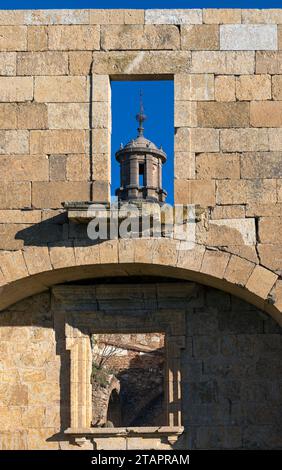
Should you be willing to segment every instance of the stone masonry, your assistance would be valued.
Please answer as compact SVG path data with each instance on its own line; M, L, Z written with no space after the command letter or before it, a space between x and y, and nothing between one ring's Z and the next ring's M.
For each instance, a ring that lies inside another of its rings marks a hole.
M60 433L69 426L69 406L60 400L65 391L60 381L60 345L50 299L50 290L53 285L104 277L161 276L195 282L197 294L187 310L187 344L183 361L183 423L186 431L178 444L186 448L282 448L279 406L281 402L281 347L278 324L282 322L282 9L260 10L219 9L167 10L0 10L0 351L0 449L74 448ZM110 193L111 117L111 80L144 80L166 78L174 81L174 203L199 204L204 211L196 225L196 246L191 250L179 250L181 243L170 239L111 240L95 245L87 239L86 226L69 222L62 201L107 201Z

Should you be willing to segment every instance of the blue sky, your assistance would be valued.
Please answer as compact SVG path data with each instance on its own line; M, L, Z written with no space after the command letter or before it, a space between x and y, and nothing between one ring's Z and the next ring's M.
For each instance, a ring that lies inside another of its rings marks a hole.
M49 0L0 0L0 8L3 9L54 8L208 8L281 8L282 4L281 0L247 0L226 0L222 1L210 0L154 0L98 0L59 0L55 1Z

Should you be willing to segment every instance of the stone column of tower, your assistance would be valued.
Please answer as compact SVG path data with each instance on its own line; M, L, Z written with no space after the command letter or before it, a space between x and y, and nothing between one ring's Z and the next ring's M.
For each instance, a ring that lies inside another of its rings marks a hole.
M157 147L153 142L144 137L144 129L143 124L146 119L141 96L140 103L140 111L136 117L139 124L137 137L129 142L125 147L121 147L116 153L116 158L122 168L120 172L121 176L120 186L116 191L119 201L141 201L156 202L160 203L164 202L167 195L166 191L161 187L162 183L162 164L166 162L166 154L162 149Z

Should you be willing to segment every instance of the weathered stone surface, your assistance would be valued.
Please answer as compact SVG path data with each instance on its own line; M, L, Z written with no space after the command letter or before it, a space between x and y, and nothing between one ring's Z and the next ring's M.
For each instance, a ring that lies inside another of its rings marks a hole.
M19 250L23 248L24 244L23 240L18 238L18 232L19 232L26 229L30 227L29 225L25 225L16 223L17 224L0 224L0 249L3 250Z
M282 218L282 204L278 203L269 205L269 204L258 203L254 203L246 206L246 215L251 217L256 216L276 216L274 217L281 216Z
M23 12L24 16L24 24L33 25L72 24L89 24L89 10L84 9L78 10L80 9L46 9L44 10L26 10Z
M67 156L65 155L50 155L49 158L49 171L50 181L65 181L66 179L66 168Z
M33 100L33 81L32 77L0 77L0 101L5 102L14 101L18 102L23 101Z
M24 155L29 153L29 132L25 130L14 130L10 131L6 130L0 130L0 154L6 155L13 154L20 154Z
M101 31L101 48L104 50L130 50L163 49L174 50L180 48L180 36L178 28L173 25L113 25L109 26L102 26Z
M260 260L263 266L267 267L268 269L273 270L277 272L281 275L282 271L282 245L280 244L270 244L264 243L258 245L258 250L260 258Z
M176 130L175 139L175 151L202 152L217 152L219 149L219 133L216 129L194 128L189 128L181 127Z
M0 155L0 181L47 181L49 178L49 171L48 158L45 156L4 156Z
M226 152L247 151L259 151L270 150L268 135L269 135L267 129L229 129L220 131L220 142L221 150Z
M259 238L261 243L281 244L279 233L281 233L282 223L282 218L280 217L261 217L259 220Z
M23 51L27 49L27 28L24 26L12 26L0 26L0 51Z
M89 104L85 103L49 103L48 106L48 119L49 129L85 129L89 128Z
M31 203L31 192L30 183L26 182L9 183L3 182L0 188L0 209L16 209L21 208L30 207Z
M0 210L0 223L7 224L13 223L26 224L30 224L37 223L41 221L41 213L40 211L32 210L11 210L5 209L7 210Z
M192 62L191 73L210 73L230 75L247 74L253 74L255 67L255 56L254 52L245 51L237 52L232 51L228 52L222 51L192 51Z
M277 280L278 276L270 271L261 266L256 266L247 282L246 287L248 290L262 298L266 299L270 291Z
M278 128L272 128L268 129L269 146L269 150L274 151L282 151L282 129Z
M229 102L236 101L235 92L235 77L231 76L222 76L220 75L215 77L215 100L221 102Z
M50 75L66 75L68 72L68 55L66 52L48 51L42 52L23 52L17 54L17 75L37 75L41 76Z
M69 67L70 75L88 75L90 72L92 61L92 53L89 51L76 51L72 52L73 51L69 52Z
M197 180L188 180L175 180L175 204L199 204L203 206L215 206L215 185L214 181Z
M226 253L220 253L216 251L206 250L204 256L201 267L201 272L222 279L228 263L230 255Z
M98 24L102 25L103 24L144 24L145 14L144 10L128 9L129 10L105 9L94 10L90 9L90 24Z
M243 9L242 12L242 23L261 24L266 24L268 23L273 24L278 23L276 24L281 24L282 22L282 14L281 9Z
M17 127L20 129L46 129L48 125L47 105L43 104L36 103L22 103L18 105L17 112Z
M282 76L280 75L276 75L272 77L272 96L274 100L282 100Z
M1 103L0 106L0 129L7 129L5 130L12 129L16 129L17 127L17 108L16 104Z
M92 108L92 127L95 128L107 128L110 132L111 128L111 121L110 116L111 118L110 100L106 102L94 102ZM88 127L89 125L89 117L88 119Z
M175 101L174 114L174 126L177 127L196 127L197 125L197 106L195 102L189 101Z
M256 54L256 73L261 74L277 74L282 73L282 52L278 51L279 52L263 51L258 51Z
M196 157L196 175L197 179L233 179L240 178L240 158L238 154L203 153L205 154L198 154Z
M155 24L202 24L202 11L198 9L185 10L183 9L171 9L167 10L155 9L149 9L145 11L145 22L146 24L150 23Z
M207 102L197 103L197 118L199 127L225 128L234 127L248 127L249 123L249 104L237 102L233 103Z
M27 276L27 268L23 256L22 251L16 251L10 252L1 250L0 255L0 259L1 269L7 282L10 282Z
M33 207L38 208L60 208L62 203L66 201L89 200L89 183L83 182L57 182L37 182L33 183L32 188L32 203Z
M282 127L282 117L281 113L282 109L282 101L262 101L260 102L252 102L250 105L250 124L255 127Z
M232 245L254 245L256 241L256 237L255 224L254 219L241 219L237 218L235 219L227 219L211 220L209 224L209 229L203 238L203 240L200 236L201 243L213 246L225 246L229 244Z
M222 180L217 182L217 192L216 199L218 204L241 204L258 202L265 203L271 203L276 202L277 197L276 194L276 181L273 179L256 179L254 180Z
M48 49L53 50L100 50L100 32L99 27L95 26L85 25L67 25L65 26L50 26L48 29Z
M282 152L249 152L242 155L241 160L241 178L282 178Z
M86 84L86 77L36 77L35 81L35 85L34 96L36 101L41 102L86 102L87 98L88 92Z
M109 105L111 98L111 90L110 79L108 75L99 75L93 74L92 77L92 82L93 90L92 101L95 102L104 102L105 107L106 106L110 106Z
M214 76L211 74L176 74L174 78L175 100L178 101L188 100L195 101L206 101L214 99Z
M194 179L195 177L195 154L192 152L175 152L174 155L174 178L179 179Z
M61 242L60 244L56 243L55 245L51 245L49 248L50 256L50 260L54 269L65 268L63 267L70 266L75 266L75 260L73 244L71 243Z
M1 10L0 13L0 24L3 25L19 25L24 24L24 11L22 10Z
M254 264L249 261L244 259L237 256L231 256L229 263L225 272L224 278L229 282L243 286L246 284L255 266Z
M0 76L11 76L16 75L16 53L14 52L0 52Z
M68 155L66 163L66 176L68 181L88 181L90 177L90 169L89 160L85 154L80 155L79 153L74 155ZM103 177L105 174L105 164L103 167Z
M220 25L220 50L277 50L277 25L246 25Z
M241 10L239 9L235 9L232 8L228 9L204 9L203 12L203 23L210 24L232 24L241 23Z
M189 26L183 25L185 26L181 26L181 49L188 50L215 50L219 49L219 27L216 25L197 25Z
M271 99L271 77L268 75L243 75L236 78L236 96L238 100L246 101L247 100L264 100Z
M48 49L48 36L47 31L48 31L46 26L29 26L27 30L27 49L30 51L44 51Z
M211 216L212 219L231 219L244 218L245 216L245 206L243 205L226 205L220 206L218 205L212 209Z
M99 74L107 74L111 75L122 74L174 74L185 72L189 72L191 67L191 51L132 51L128 52L122 51L114 51L112 52L93 52L93 72Z
M81 130L55 130L37 131L35 130L30 132L30 150L31 154L42 154L46 153L49 154L80 153L84 153L86 146L86 138L85 131Z

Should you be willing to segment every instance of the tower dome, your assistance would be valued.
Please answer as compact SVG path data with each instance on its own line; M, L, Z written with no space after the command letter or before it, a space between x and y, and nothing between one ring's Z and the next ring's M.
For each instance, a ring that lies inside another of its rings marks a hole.
M162 149L157 147L152 141L144 137L144 129L143 124L146 119L141 96L140 99L140 110L136 117L139 124L137 137L128 142L125 146L120 148L115 154L116 158L120 165L120 187L116 190L116 194L121 201L134 201L134 200L154 202L164 202L167 194L162 187L162 164L166 162L166 154Z

